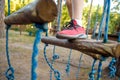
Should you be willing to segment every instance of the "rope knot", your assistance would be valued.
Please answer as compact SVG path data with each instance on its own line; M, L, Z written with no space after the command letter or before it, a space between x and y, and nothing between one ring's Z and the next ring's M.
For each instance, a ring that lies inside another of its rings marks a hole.
M48 44L44 44L47 46L48 46Z
M101 56L101 57L100 61L104 61L108 58L107 57Z
M61 76L59 75L61 75L59 71L57 70L55 70L54 73L56 80L61 80Z
M47 24L40 24L36 23L34 24L36 28L41 29L45 32L49 31L48 30L48 26L47 25L49 24L45 23Z
M14 71L13 67L9 67L6 72L5 74L8 80L14 80Z
M95 74L97 71L95 69L95 64L97 60L95 58L93 63L91 72L89 74L89 80L94 80Z
M58 54L54 54L52 58L53 58L53 60L59 59L59 55Z
M89 74L90 79L88 80L94 80L94 75L97 71L96 70L92 70Z
M70 49L70 52L68 58L68 62L66 66L66 69L65 70L68 76L69 76L70 68L70 60L72 52L72 49Z
M98 69L97 80L100 80L102 73L102 62L106 60L107 58L108 57L101 56L101 60L99 62Z
M109 73L109 77L111 78L115 77L116 69L115 65L116 61L115 57L114 59L113 57L109 65L109 67L110 72Z
M66 73L69 73L70 71L70 64L67 64L66 69L65 68Z
M8 31L11 27L11 25L7 25L6 28Z

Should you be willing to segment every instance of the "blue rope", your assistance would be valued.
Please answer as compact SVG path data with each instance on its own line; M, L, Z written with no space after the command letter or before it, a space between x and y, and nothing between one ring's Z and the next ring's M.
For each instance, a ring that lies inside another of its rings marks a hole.
M9 67L5 73L7 79L10 80L14 80L14 68L13 67Z
M104 38L103 42L106 43L108 40L108 32L109 24L110 12L110 1L112 0L107 0L107 11L106 18L106 22L104 34Z
M50 80L52 80L52 70L50 70Z
M115 65L116 61L115 57L114 59L113 57L108 67L110 71L109 73L109 77L112 78L114 78L115 77L116 69Z
M31 72L31 80L37 80L37 72L36 72L38 65L38 53L39 55L38 44L39 44L41 40L41 36L42 32L47 31L47 24L35 24L35 27L39 29L38 30L36 33L36 36L33 47L32 59Z
M14 80L14 69L11 65L9 51L9 46L8 48L9 43L8 45L9 40L8 37L9 30L11 26L9 25L7 25L6 30L6 52L7 60L9 68L6 70L5 75L8 80Z
M34 42L33 48L32 59L32 70L31 74L32 72L32 76L31 80L37 80L37 75L36 71L38 66L38 53L39 55L38 48L38 44L40 43L41 37L41 33L44 31L40 29L36 32L36 38Z
M49 44L45 44L44 49L44 57L51 70L54 72L54 76L56 79L57 80L61 80L61 75L59 71L55 69L54 68L50 62L49 61L46 54L46 49L48 45Z
M66 71L66 72L69 77L70 71L70 60L72 52L72 49L70 49L70 54L69 52L68 60L65 71Z
M100 80L101 79L102 69L102 62L106 60L106 58L102 56L98 66L98 69L97 80Z
M62 0L60 0L60 10L59 8L60 12L59 10L58 15L57 21L58 23L57 31L61 30L60 29L60 27L61 19L60 21L61 17L62 7ZM59 55L55 54L55 47L54 45L53 54L53 59L51 65L53 64L55 60L59 58ZM50 80L52 80L52 68L50 71Z
M89 80L94 80L95 79L94 75L96 72L95 68L95 64L97 60L95 59L94 59L91 71L89 74Z
M53 51L52 63L51 64L53 65L55 60L58 59L59 59L59 55L55 53L55 47L57 46L54 46ZM52 80L52 70L50 70L50 80Z
M11 12L10 9L10 0L8 0L8 14L9 16Z
M9 34L8 35L10 26L8 24L6 31L6 52L7 58L8 66L11 67L10 57L9 52L9 46L8 48L9 42L8 44L9 40L8 38Z
M120 42L120 32L118 32L118 42Z
M98 71L97 80L100 80L101 79L102 67L102 61L100 61L99 64Z
M107 9L107 0L104 0L104 5L102 17L100 24L98 35L97 40L99 40L102 34L102 30L103 24L105 17L105 16Z
M32 24L37 28L42 30L44 30L42 31L47 33L48 31L48 23L42 24L34 23L36 24ZM48 34L45 35L47 36Z
M62 9L62 0L60 0L60 8L58 14L58 19L57 17L58 21L57 19L58 25L57 29L58 28L57 30L59 31L60 29L61 17L62 13L61 15Z
M76 74L76 80L80 80L78 78L79 76L81 64L81 62L83 54L81 54L80 57L79 61L78 70Z
M58 54L54 54L53 57L53 61L56 61L54 60L59 59L59 55Z
M14 69L11 65L9 51L9 46L8 48L9 43L8 45L9 40L8 37L9 30L11 26L12 25L7 25L6 28L6 52L7 60L9 68L6 70L5 75L8 80L14 80ZM8 14L9 16L11 12L10 11L10 0L8 0Z

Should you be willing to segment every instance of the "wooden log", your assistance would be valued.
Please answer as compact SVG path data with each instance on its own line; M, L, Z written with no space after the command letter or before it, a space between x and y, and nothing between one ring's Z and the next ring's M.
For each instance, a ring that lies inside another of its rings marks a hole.
M52 37L43 37L41 41L45 43L54 45L63 47L67 48L71 48L77 50L86 54L93 57L94 58L100 59L102 57L100 56L110 57L114 57L118 58L120 55L120 44L114 41L110 41L107 43L102 43L102 41L99 41L87 39L82 39L69 41L67 40L54 38Z
M54 1L52 0L37 0L27 5L16 12L12 13L11 15L6 17L4 21L7 25L18 24L23 24L38 23L45 23L50 22L54 20L56 18L57 14L58 10L57 12L57 7Z

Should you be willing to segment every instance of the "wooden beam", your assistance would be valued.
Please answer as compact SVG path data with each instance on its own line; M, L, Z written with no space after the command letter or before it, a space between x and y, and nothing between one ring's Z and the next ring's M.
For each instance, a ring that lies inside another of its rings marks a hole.
M7 25L18 24L23 24L38 23L45 23L53 21L56 17L57 15L57 7L54 1L52 0L35 0L35 1L27 5L16 12L12 13L11 15L6 17L4 21Z
M107 43L102 43L102 41L98 41L89 39L81 39L73 40L69 41L65 39L59 39L52 37L43 37L41 41L45 43L54 45L63 47L67 48L71 48L77 50L86 54L93 57L94 58L100 59L102 57L100 56L110 57L114 57L118 58L120 55L120 44L114 41L110 41Z

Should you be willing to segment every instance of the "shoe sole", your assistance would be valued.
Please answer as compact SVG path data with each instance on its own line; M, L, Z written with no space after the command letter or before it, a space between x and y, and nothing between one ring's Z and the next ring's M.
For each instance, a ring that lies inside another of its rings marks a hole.
M87 35L86 34L82 34L74 35L75 36L61 34L57 34L56 37L60 39L83 39L87 38Z

